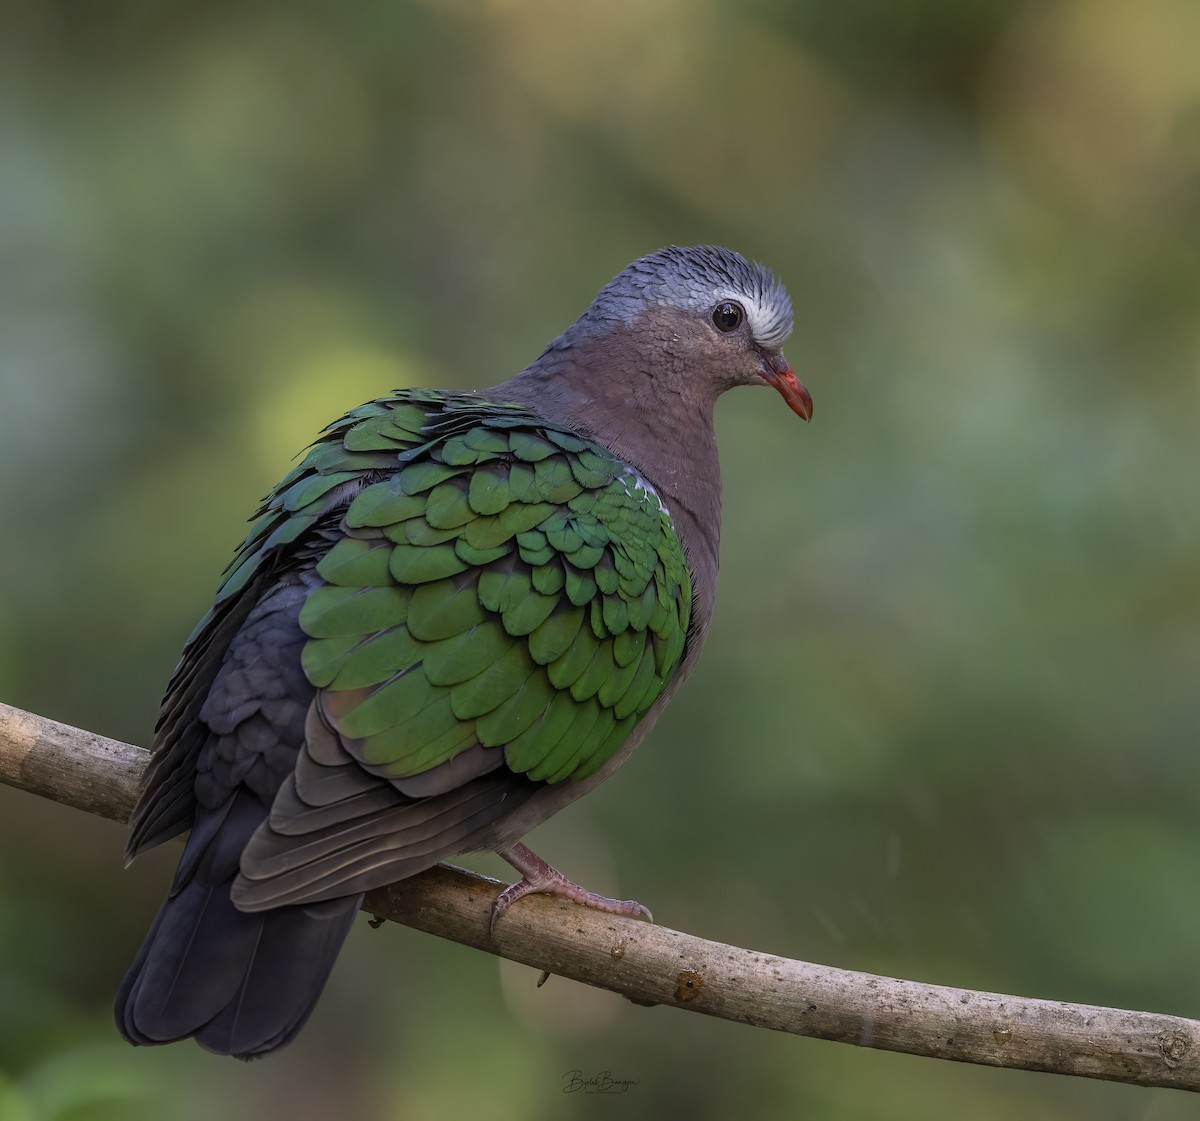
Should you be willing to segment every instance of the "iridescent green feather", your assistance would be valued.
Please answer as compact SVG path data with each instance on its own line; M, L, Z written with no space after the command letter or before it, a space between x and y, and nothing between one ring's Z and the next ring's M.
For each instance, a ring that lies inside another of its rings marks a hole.
M380 775L401 778L435 767L473 744L503 747L508 767L541 782L583 777L604 765L663 691L681 659L690 618L691 582L681 545L656 495L607 451L520 408L465 395L419 390L368 403L332 425L270 497L227 573L218 603L257 576L278 551L310 544L325 550L315 570L323 583L309 594L299 620L308 635L302 665L311 682L327 694L325 709L352 755Z

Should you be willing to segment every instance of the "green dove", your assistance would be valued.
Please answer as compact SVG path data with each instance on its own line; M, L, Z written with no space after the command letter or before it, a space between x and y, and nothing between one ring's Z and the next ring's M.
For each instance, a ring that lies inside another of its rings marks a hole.
M603 288L587 312L521 374L483 393L410 389L361 406L331 425L269 496L225 575L212 608L189 638L165 695L152 758L131 823L128 857L190 830L174 882L118 993L115 1020L130 1043L155 1044L191 1037L211 1051L250 1059L290 1043L312 1012L365 892L467 851L496 851L522 874L495 902L493 921L524 894L543 891L615 913L650 916L638 902L606 899L577 886L520 842L524 834L613 773L639 743L697 660L713 610L720 522L720 480L712 418L715 399L732 385L771 385L807 420L812 402L780 352L793 324L790 300L769 271L726 249L671 247L635 261Z

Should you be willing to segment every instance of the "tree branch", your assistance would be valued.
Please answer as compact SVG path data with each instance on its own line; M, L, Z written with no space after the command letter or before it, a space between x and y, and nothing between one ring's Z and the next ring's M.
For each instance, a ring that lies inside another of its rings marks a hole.
M366 896L364 911L558 975L617 992L641 1004L662 1004L774 1030L931 1057L1195 1091L1200 1089L1200 1022L1177 1017L941 987L820 966L717 943L666 928L604 914L544 897L530 897L504 916L493 939L488 930L491 903L502 884L483 876L443 865ZM0 704L0 782L112 819L125 821L134 803L139 776L149 756L144 750Z

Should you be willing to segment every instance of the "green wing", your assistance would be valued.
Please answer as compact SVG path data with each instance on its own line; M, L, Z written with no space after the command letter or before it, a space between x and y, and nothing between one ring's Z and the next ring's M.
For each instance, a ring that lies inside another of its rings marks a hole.
M271 542L305 532L340 485L371 469L388 475L364 487L344 513L341 538L316 566L323 583L309 595L299 620L307 636L303 667L345 748L364 768L397 781L432 770L473 745L502 749L509 770L548 783L588 776L609 760L666 686L682 656L690 614L691 576L668 513L652 490L607 451L522 410L471 397L415 391L364 407L336 424L280 489L239 564L231 570L226 587L241 580Z
M362 406L329 427L300 463L271 493L225 574L213 607L190 636L168 690L127 851L130 856L190 827L194 815L196 762L207 732L198 714L231 639L257 600L284 572L316 565L322 583L309 594L299 620L308 637L303 668L318 692L318 708L341 748L309 742L297 760L306 781L285 784L255 857L265 874L303 865L288 836L324 828L331 851L345 845L338 824L378 803L400 810L418 790L445 792L489 768L498 749L511 773L550 783L591 774L611 757L665 687L680 662L690 617L691 577L668 514L652 491L606 450L538 420L526 410L461 394L412 389ZM512 807L527 791L492 781L485 796L464 787L461 809L443 814L461 833ZM371 796L364 770L393 781ZM313 785L318 813L296 789ZM350 799L336 814L327 799ZM304 850L317 863L315 842ZM319 720L311 732L323 743Z

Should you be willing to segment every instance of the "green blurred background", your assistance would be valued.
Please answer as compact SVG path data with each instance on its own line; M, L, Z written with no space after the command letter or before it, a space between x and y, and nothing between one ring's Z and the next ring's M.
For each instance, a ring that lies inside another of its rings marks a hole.
M256 502L325 421L397 385L485 386L522 368L626 261L667 243L726 243L775 267L797 306L789 357L817 403L805 427L770 393L733 393L718 409L726 488L722 586L705 661L643 750L609 785L532 836L543 854L593 888L641 898L665 924L719 940L831 964L961 986L1200 1016L1200 315L1200 6L1193 0L874 0L698 0L146 3L9 0L0 57L0 699L110 735L148 744L163 683ZM948 1121L1195 1118L1196 1101L1178 1094L940 1063L770 1034L586 990L401 928L356 929L309 1028L287 1053L246 1067L185 1045L139 1052L122 1045L108 1019L111 996L165 888L175 851L121 869L122 829L0 787L0 1119L377 1118L739 1117ZM561 1093L566 1070L638 1080L621 1100Z

